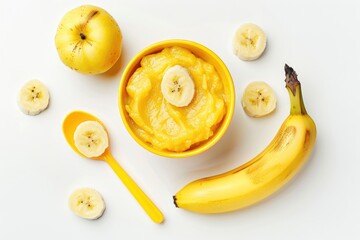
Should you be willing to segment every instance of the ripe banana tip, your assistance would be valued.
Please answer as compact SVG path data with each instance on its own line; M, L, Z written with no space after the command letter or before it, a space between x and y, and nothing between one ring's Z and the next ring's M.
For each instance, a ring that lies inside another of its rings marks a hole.
M284 67L285 73L285 75L290 77L288 78L290 79L297 79L297 75L293 68L289 66L288 66L286 63Z
M285 63L285 67L284 67L286 74L287 74L292 71L294 70L289 66L287 66L289 65Z
M296 88L300 85L300 83L297 78L297 75L293 68L285 64L285 67L284 67L286 79L285 80L287 86L289 87L295 97Z
M175 195L173 197L173 202L176 207L179 208L179 205L178 207L176 200L177 202L177 199Z

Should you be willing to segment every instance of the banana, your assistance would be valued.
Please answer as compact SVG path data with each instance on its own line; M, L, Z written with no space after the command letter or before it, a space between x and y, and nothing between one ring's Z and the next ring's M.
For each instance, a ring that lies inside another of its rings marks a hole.
M279 189L289 181L301 168L307 160L313 149L316 137L316 126L312 119L307 113L303 101L300 83L294 70L285 64L286 81L286 85L290 98L290 114L285 120L271 143L259 154L247 163L227 172L218 175L197 180L188 184L173 196L175 206L181 208L191 211L201 213L219 213L237 210L254 204L264 199Z
M87 157L97 157L104 153L104 152L109 145L109 142L107 133L103 126L97 121L85 121L78 125L74 133L74 142L76 147L81 153Z
M259 58L263 53L266 47L267 39L265 32L258 26L251 23L247 23L240 26L237 30L234 37L233 42L234 53L242 60L247 61L255 60Z
M100 193L97 191L91 188L81 188L76 190L70 195L68 203L69 207L76 215L86 219L90 219L92 220L100 218L103 214L105 210L105 203Z
M275 93L271 87L267 83L260 81L256 81L249 84L245 89L242 98L242 105L244 110L249 116L254 117L261 117L269 114L275 110L276 106L277 99Z
M22 111L24 113L32 116L37 115L43 111L47 108L49 103L50 97L47 87L41 82L38 80L32 80L28 82L20 89L20 90L18 94L17 101L18 105Z
M171 104L177 107L184 107L189 105L193 98L195 93L195 88L194 83L187 69L179 65L176 65L166 70L162 79L161 86L161 91L165 99Z

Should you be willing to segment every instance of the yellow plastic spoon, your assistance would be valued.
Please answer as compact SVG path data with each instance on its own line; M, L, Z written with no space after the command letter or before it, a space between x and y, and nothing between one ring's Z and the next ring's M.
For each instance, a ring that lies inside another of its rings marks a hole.
M164 217L160 210L157 207L132 179L117 162L113 157L110 151L110 147L108 147L103 154L97 157L89 158L95 160L103 160L107 162L122 181L138 202L153 221L157 223L163 223ZM96 121L103 125L104 128L106 129L103 123L99 119L92 115L83 111L73 111L66 116L63 122L63 132L66 139L68 143L75 152L84 157L85 157L76 147L74 141L74 133L76 129L79 124L85 121Z

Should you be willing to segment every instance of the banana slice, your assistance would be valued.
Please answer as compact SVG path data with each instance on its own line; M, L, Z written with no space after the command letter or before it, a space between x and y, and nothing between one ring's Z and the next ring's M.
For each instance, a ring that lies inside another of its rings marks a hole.
M271 87L267 83L260 81L256 81L251 83L245 88L242 99L242 105L244 110L249 116L254 117L261 117L269 114L275 110L277 102L277 99L275 93Z
M87 157L97 157L104 153L104 152L109 145L108 136L106 131L100 123L96 121L85 121L78 125L74 133L74 140L76 148L84 155Z
M105 203L100 193L97 191L93 189L89 188L81 188L76 190L70 195L70 197L68 203L70 209L78 216L86 219L90 219L92 220L100 218L103 214L105 210Z
M48 106L50 98L48 90L46 86L38 80L32 80L28 82L20 89L20 90L18 94L17 101L18 105L22 111L24 113L28 115L34 116L40 113L45 110Z
M235 34L233 41L233 46L235 55L236 55L242 60L247 61L256 60L261 56L265 49L267 40L265 32L257 25L251 23L247 23L239 27Z
M189 105L193 98L195 93L195 86L193 81L187 69L179 65L175 65L167 70L164 74L161 84L161 91L164 97L168 102L177 107L184 107Z

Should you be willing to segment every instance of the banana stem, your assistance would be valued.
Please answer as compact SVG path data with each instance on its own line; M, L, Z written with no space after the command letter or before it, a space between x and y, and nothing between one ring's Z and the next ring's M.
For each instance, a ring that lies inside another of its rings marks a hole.
M290 112L291 115L301 114L302 115L306 115L307 113L303 100L301 88L301 85L297 78L297 75L293 68L289 67L286 63L285 65L285 72L286 80L285 78L286 86L286 87L288 91L290 99L290 103L291 107Z
M157 223L161 223L164 221L164 217L160 210L157 207L150 199L140 188L117 162L112 156L111 154L108 154L104 156L104 160L110 165L113 170L118 176L134 197L138 202L153 221Z

